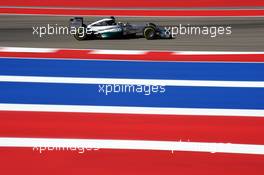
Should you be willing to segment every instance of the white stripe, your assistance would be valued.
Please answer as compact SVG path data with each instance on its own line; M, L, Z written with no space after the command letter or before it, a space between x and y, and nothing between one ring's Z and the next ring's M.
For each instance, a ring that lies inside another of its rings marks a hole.
M110 106L92 106L70 105L51 105L29 104L10 104L0 103L0 111L22 111L45 112L59 112L94 113L100 113L123 114L147 114L170 115L177 115L204 116L202 115L209 116L229 116L250 117L264 117L264 110L238 109L220 109L198 108L169 108L147 107L132 107Z
M229 51L175 51L171 53L174 55L238 55L253 54L264 54L264 52L245 52Z
M257 154L264 155L264 145L244 144L219 143L197 142L192 142L170 141L150 141L128 140L116 140L94 139L58 139L36 138L6 138L2 137L0 140L0 147L33 147L37 148L44 147L46 148L51 147L56 148L60 147L69 148L88 148L111 149L121 149L144 150L153 150L176 151L185 151L200 152L223 153L227 153L250 154Z
M173 80L151 79L127 79L105 78L85 78L63 77L49 77L29 76L0 76L0 82L20 82L43 83L58 83L81 84L111 84L134 85L152 85L175 86L187 86L210 87L246 87L263 88L264 86L264 82L260 81L218 81L196 80Z
M93 51L89 52L89 54L102 54L117 55L142 55L147 53L147 51L133 50L91 50Z
M172 54L179 55L227 55L232 54L230 55L257 54L264 54L264 52L250 52L226 51L154 51L157 52L168 52ZM48 53L52 52L52 53L57 51L61 49L55 48L38 48L18 47L0 47L0 51L3 52L17 52L36 53ZM116 55L114 54L127 55L143 55L151 52L152 51L140 50L100 50L94 49L96 50L87 50L89 54L109 54ZM75 49L66 49L69 50L77 50ZM79 50L86 50L84 49L76 49Z
M32 53L53 53L57 51L58 51L58 49L44 48L34 48L18 47L0 47L0 51L3 52L17 52Z

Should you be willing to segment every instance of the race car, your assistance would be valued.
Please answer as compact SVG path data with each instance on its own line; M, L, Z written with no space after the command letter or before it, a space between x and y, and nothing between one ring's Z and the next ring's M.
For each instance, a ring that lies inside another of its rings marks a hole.
M124 23L120 22L116 22L116 19L113 17L105 18L94 22L89 24L84 24L83 18L81 17L75 17L71 19L70 20L70 28L78 29L73 35L77 40L98 39L104 39L125 38L129 38L139 36L141 36L147 39L147 40L151 40L159 38L171 38L170 32L166 31L164 27L161 27L156 25L152 23L142 24L144 25L136 24Z

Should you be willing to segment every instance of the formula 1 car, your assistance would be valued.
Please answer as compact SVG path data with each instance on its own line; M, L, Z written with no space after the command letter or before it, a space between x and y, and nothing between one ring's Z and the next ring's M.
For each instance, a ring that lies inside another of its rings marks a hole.
M129 38L138 36L142 36L148 40L150 40L160 38L160 39L165 38L163 39L171 38L171 36L170 32L166 31L164 27L160 27L152 23L142 24L144 25L134 24L124 23L120 22L116 22L115 18L114 17L106 18L96 21L90 24L84 24L83 19L82 17L75 17L71 19L70 20L70 28L73 28L78 29L73 35L77 40L96 39L104 39L125 38Z

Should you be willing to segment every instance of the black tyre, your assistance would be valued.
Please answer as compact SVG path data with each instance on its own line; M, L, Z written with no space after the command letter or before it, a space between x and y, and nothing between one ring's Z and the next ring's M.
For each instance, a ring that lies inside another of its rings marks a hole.
M78 40L79 41L85 40L88 39L88 35L86 34L85 29L86 28L82 27L80 29L79 27L76 34L74 34L74 38Z
M153 23L149 23L148 26L150 26L154 28L158 27Z
M143 33L145 38L148 40L152 40L155 39L156 32L154 28L150 26L145 28Z

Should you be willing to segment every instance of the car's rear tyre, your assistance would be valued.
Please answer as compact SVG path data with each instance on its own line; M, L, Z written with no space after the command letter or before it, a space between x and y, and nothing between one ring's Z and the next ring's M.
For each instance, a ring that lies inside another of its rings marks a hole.
M145 28L143 34L144 32L144 36L147 40L151 40L155 39L156 32L154 28L155 27L150 26Z
M150 26L154 28L158 27L155 25L157 24L152 23L148 23L148 26Z
M85 31L85 26L78 28L77 32L75 32L77 33L73 35L76 40L80 41L84 40L89 39L89 38L86 32Z
M86 32L86 27L87 27L84 23L83 26L78 28L76 32L77 33L73 35L75 39L77 39L79 41L88 40L86 39L91 39L92 37L93 36L89 34L89 36Z

